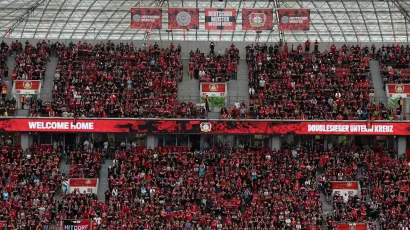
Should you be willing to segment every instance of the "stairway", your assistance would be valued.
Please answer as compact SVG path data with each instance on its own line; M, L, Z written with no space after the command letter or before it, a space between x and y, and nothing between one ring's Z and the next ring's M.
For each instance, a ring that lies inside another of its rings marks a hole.
M60 160L59 168L61 176L62 175L68 175L70 168L70 166L68 162L68 156L66 156L63 154ZM61 198L61 188L57 188L57 190L55 194L55 198L56 200L60 200Z
M97 194L100 201L105 202L105 192L108 188L109 187L108 180L108 170L109 166L112 166L113 162L112 160L105 160L105 161L102 165L100 173L99 181L98 190Z
M58 60L58 58L56 57L50 57L50 61L47 63L46 68L44 79L43 84L42 82L42 87L40 95L40 97L43 101L44 102L52 101L52 91L54 84L54 80L57 66Z
M383 81L380 70L380 66L379 61L375 60L371 60L369 64L370 65L370 69L371 77L374 88L374 92L376 100L376 102L381 102L385 104L386 105L388 105L387 95L384 88Z
M200 102L200 94L199 90L200 85L199 80L195 79L190 79L188 72L188 67L189 61L187 60L183 60L184 64L183 77L182 82L179 82L178 87L178 101L181 102L187 102L191 101L195 104Z
M227 109L232 109L234 106L235 102L240 102L245 101L246 104L249 104L249 87L248 68L246 63L245 60L241 60L238 66L237 79L238 80L230 80L228 83L228 94Z
M10 56L7 57L6 63L9 70L9 71L8 75L6 79L1 79L7 84L8 90L8 95L11 95L13 85L12 79L12 75L15 64L15 56L10 55Z

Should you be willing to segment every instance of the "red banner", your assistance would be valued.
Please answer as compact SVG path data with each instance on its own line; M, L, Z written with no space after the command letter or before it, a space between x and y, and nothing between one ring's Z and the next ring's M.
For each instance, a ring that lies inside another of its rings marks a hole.
M145 29L149 30L154 29L161 29L162 27L162 9L160 8L131 8L131 28L136 29Z
M70 178L69 185L69 186L78 187L93 187L97 186L98 180L99 179L93 178L90 179L86 178Z
M367 225L363 223L353 223L349 224L337 224L336 228L334 229L337 230L367 230Z
M242 9L242 30L272 30L273 26L273 14L272 9Z
M197 134L201 133L220 134L279 134L320 135L410 135L410 122L401 122L373 121L370 128L365 121L281 121L235 120L224 121L224 120L213 121L177 119L179 120L162 120L114 119L78 119L80 120L58 118L54 119L48 118L4 118L0 120L0 132L89 132L105 132L109 133L134 132L154 134L159 133L176 133ZM201 126L212 127L205 132L201 130Z
M95 195L98 191L98 178L70 178L69 181L68 192L71 193L75 191L75 192L80 193L95 193Z
M280 9L278 10L279 20L279 30L283 31L300 30L304 30L302 31L309 30L310 28L310 9Z
M41 85L39 80L15 80L15 93L18 94L35 94L39 93L40 88L40 84Z
M332 189L358 189L359 185L357 181L331 181Z
M235 30L236 28L236 9L213 9L207 8L209 9L205 9L205 29L208 30Z
M390 97L400 97L405 98L410 97L410 84L387 84L387 93L389 96Z
M199 9L197 8L169 8L168 11L168 28L171 29L199 29Z
M201 83L200 89L201 95L202 96L207 96L205 95L212 96L226 96L227 94L227 88L226 83Z

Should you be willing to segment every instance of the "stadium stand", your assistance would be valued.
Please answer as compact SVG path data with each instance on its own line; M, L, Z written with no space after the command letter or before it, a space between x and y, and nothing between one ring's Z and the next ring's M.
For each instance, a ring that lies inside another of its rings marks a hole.
M177 91L176 84L182 76L182 67L179 55L181 48L173 45L165 49L159 47L156 43L139 48L134 47L133 43L116 45L109 41L105 43L101 43L94 46L90 43L71 43L67 46L62 45L58 51L59 63L57 69L53 95L54 101L45 103L40 100L35 102L35 115L65 117L158 117L167 118L176 117L176 97Z
M369 74L369 47L360 48L358 45L349 47L345 45L338 49L335 45L331 46L329 51L321 52L317 50L309 52L310 46L306 43L304 49L302 45L290 48L285 44L283 50L279 51L278 46L257 45L247 46L247 61L249 68L249 91L251 100L245 117L260 119L290 119L325 120L329 119L340 120L364 120L369 119L374 120L397 119L396 111L390 110L383 104L375 102L374 91ZM233 108L232 113L236 117L243 105Z
M135 1L67 0L39 1L13 0L0 3L0 230L151 230L410 230L410 220L410 123L406 120L410 112L410 70L409 17L410 5L409 1L345 0L338 1L232 0L227 1L171 0ZM42 81L39 89L32 86L38 80Z
M237 78L237 71L239 60L239 51L233 43L230 47L225 49L224 53L217 53L211 48L210 54L206 55L198 49L194 51L192 50L190 51L189 66L188 64L190 78L200 79L201 82L225 82Z
M54 198L56 192L59 188L60 182L59 164L61 152L42 145L33 145L30 149L23 151L20 146L12 144L10 139L7 139L0 154L0 183L0 189L1 193L0 198L0 222L2 226L7 225L9 229L42 229L52 225L56 216Z

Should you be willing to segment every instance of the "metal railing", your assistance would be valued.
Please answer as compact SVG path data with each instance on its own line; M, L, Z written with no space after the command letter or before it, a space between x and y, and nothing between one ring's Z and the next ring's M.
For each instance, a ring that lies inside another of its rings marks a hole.
M233 109L236 102L241 104L244 102L248 111L252 102L254 106L260 105L258 99L253 100L248 97L240 96L225 96L223 102L215 97L209 97L209 108L211 112L219 112L224 107L229 110ZM197 95L179 95L175 101L175 107L173 113L177 114L179 106L182 102L187 104L190 102L194 104L194 108L198 109L205 108L204 97ZM387 109L395 109L396 105L390 101L389 97L375 97L370 100L375 104L384 103ZM30 110L30 106L26 105L23 109L20 99L16 98L17 103L15 117L16 115L23 116L31 116ZM37 98L42 100L43 104L54 101L52 94L48 93L42 93L37 96ZM270 104L274 102L279 103L283 102L280 100L275 101L269 101ZM44 116L48 116L46 113Z

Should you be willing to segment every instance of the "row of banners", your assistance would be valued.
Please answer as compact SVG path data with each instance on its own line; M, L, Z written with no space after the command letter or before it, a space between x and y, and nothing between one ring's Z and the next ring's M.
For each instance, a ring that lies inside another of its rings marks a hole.
M400 121L395 122L383 121L378 121L374 122L368 121L286 121L236 120L215 120L209 121L205 120L169 119L165 120L149 119L81 119L77 120L64 118L4 118L0 120L0 132L90 132L116 133L129 132L134 132L150 134L255 134L278 135L292 134L301 135L381 135L400 136L410 135L410 122Z
M237 9L221 9L209 8L205 10L205 30L236 30ZM310 9L278 9L279 21L279 30L283 31L294 30L309 30L310 26ZM131 8L131 28L136 29L145 29L149 30L156 29L162 29L162 8ZM168 8L168 29L199 29L199 8ZM242 9L242 30L273 30L273 9Z

